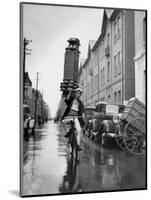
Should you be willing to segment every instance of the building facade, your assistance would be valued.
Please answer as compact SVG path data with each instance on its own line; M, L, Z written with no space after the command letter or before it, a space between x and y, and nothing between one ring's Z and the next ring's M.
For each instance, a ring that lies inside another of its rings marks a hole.
M24 77L24 97L23 101L24 99L24 104L30 105L30 102L32 98L32 83L29 77L29 76L28 72L25 72Z
M134 22L134 11L130 10L122 10L118 9L113 10L109 9L110 10L104 10L103 20L102 24L101 33L99 37L93 46L89 44L88 52L88 56L84 64L80 67L79 76L79 83L83 88L83 92L82 99L85 106L94 106L99 101L104 101L116 104L125 104L130 98L135 96L135 78L134 57L135 53Z
M36 113L36 119L39 115L39 117L44 118L48 118L49 109L47 104L46 103L43 98L43 94L38 90L37 92L33 87L32 89L32 81L30 79L28 72L25 72L25 76L24 91L24 98L23 100L24 104L29 106L30 114L31 117L35 117L35 114ZM35 106L35 102L37 104L36 107ZM36 111L36 112L35 113L35 107L36 108Z
M134 59L135 63L135 81L136 93L136 97L145 103L146 99L146 78L146 11L135 11L135 55Z

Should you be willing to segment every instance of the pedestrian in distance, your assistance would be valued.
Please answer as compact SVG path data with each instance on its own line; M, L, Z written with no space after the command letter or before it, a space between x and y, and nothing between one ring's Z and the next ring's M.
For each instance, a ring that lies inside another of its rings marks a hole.
M31 130L32 136L34 134L35 130L35 120L33 116L29 121L29 127Z
M29 122L31 118L30 115L28 115L24 122L24 136L27 137L28 135L29 126Z

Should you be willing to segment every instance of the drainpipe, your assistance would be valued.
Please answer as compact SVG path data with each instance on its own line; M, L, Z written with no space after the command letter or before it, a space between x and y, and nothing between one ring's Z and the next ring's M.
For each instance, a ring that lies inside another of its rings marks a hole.
M91 72L90 79L90 89L91 87L90 94L90 101L93 102L92 97L93 99L92 92L92 75L93 77L92 73L93 73L92 66L93 61L92 58L93 60L92 50L91 53L90 63L90 67L92 74Z
M121 94L122 100L122 104L124 104L124 96L123 98L124 94L124 82L123 84L124 80L123 67L124 64L123 63L124 58L123 60L124 53L122 52L124 52L123 47L124 46L123 43L123 11L121 11L121 18L122 26L121 24L122 29L121 27L122 31L121 29L122 33L122 44L121 57L121 64L122 78L122 96Z
M99 100L99 54L100 56L99 50L99 46L98 49L98 102Z
M112 75L113 68L112 59L113 54L112 56L112 44L114 39L112 37L112 24L110 21L111 25L111 31L110 44L110 64L111 74L110 79L111 83L110 81L111 93L111 103L113 103L113 96L114 98L113 94L114 96L113 91L112 78L113 73Z

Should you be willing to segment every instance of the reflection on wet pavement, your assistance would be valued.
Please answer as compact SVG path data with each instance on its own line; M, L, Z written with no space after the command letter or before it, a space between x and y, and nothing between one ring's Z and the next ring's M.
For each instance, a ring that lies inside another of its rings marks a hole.
M53 124L49 123L45 125L44 129L41 129L35 132L34 136L30 136L29 140L26 145L26 153L24 159L24 167L23 172L24 170L23 181L23 192L25 195L44 194L58 193L58 186L60 182L62 176L65 172L66 168L66 161L64 156L67 155L62 153L66 151L66 146L64 143L64 149L62 146L61 151L61 155L65 155L63 156L59 156L58 145L58 139L56 126ZM49 128L51 125L51 129Z
M78 161L71 156L67 147L67 140L63 137L64 131L60 125L49 122L43 128L36 131L35 134L24 141L24 158L23 191L24 195L48 194L65 193L90 192L97 191L118 190L127 189L144 188L146 187L145 160L145 156L137 156L133 155L128 152L119 149L103 148L100 145L84 136L82 139L82 147L83 151L79 153Z
M106 149L99 146L101 145L96 145L90 141L86 138L83 144L85 146L84 148L85 152L83 152L84 159L80 169L82 175L84 173L83 169L85 169L85 174L89 174L88 178L85 176L82 181L82 185L82 186L86 185L83 187L83 191L95 191L114 190L129 189L140 188L144 188L145 186L145 160L143 156L135 156L125 151L126 152L119 150L121 149ZM87 179L87 182L83 181L83 180ZM86 161L86 158L90 158L88 159Z

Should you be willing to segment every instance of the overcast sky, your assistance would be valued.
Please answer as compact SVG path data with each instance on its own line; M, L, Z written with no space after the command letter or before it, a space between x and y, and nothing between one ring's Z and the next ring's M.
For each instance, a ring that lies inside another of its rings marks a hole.
M51 111L52 116L55 115L60 98L61 94L60 89L60 84L63 80L64 58L65 49L68 45L67 40L72 37L77 37L80 41L81 46L80 47L80 60L87 57L87 53L89 40L97 40L99 36L101 31L103 10L101 9L88 8L72 7L45 5L24 5L23 10L23 36L33 41L28 46L28 48L32 49L32 53L26 57L26 71L29 72L29 75L33 84L32 88L35 88L36 82L36 72L40 72L39 88L44 94L44 99L47 103Z

